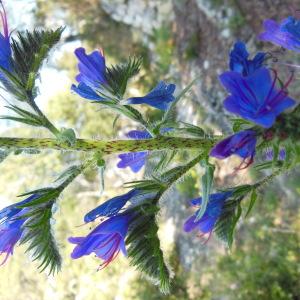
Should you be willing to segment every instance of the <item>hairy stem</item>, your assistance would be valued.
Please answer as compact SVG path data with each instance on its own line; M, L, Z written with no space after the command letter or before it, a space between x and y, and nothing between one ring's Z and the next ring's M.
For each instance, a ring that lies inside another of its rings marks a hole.
M108 141L100 140L78 139L76 141L73 145L66 143L61 143L55 139L45 138L18 138L0 137L0 148L17 150L18 149L36 149L40 150L45 149L49 149L73 151L95 151L107 154L126 152L131 152L160 150L189 149L193 149L206 150L211 148L217 140L217 138L210 139L204 138L198 139L171 137L164 137L160 136L156 138L144 140L116 140Z

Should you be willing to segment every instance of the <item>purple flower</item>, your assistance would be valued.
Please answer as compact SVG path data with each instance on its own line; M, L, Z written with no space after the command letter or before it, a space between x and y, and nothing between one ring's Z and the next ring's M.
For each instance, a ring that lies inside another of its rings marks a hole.
M257 53L253 59L248 59L249 55L244 42L239 41L234 44L234 48L233 49L230 53L230 59L229 64L231 71L234 71L240 73L245 76L251 75L253 72L262 67L265 57L266 53L260 52Z
M0 67L5 69L9 71L10 69L11 71L11 55L10 38L10 34L9 34L7 18L5 9L3 5L2 1L0 1L0 10L2 7L2 11L0 11L0 13L3 29L3 33L0 33ZM5 79L4 75L0 72L0 80L5 80Z
M130 167L131 170L136 173L140 171L145 164L148 156L149 151L142 151L138 152L124 153L117 156L121 159L118 163L117 166L119 168L123 168ZM138 140L145 139L150 139L152 136L146 131L133 130L127 133L127 137ZM160 131L161 134L165 133L173 129L171 128L162 128Z
M73 84L71 88L72 90L82 97L91 100L103 100L104 98L100 96L97 92L99 90L107 83L106 76L106 71L105 58L102 50L92 52L91 54L87 55L84 48L78 48L75 50L75 54L79 60L78 67L80 73L76 77L76 79L79 84L77 86Z
M13 254L13 250L15 245L20 239L23 233L23 225L27 218L22 219L20 218L25 212L26 214L26 209L22 208L18 208L18 206L22 205L30 201L35 199L38 195L33 195L22 201L6 207L0 211L0 255L5 253L6 255L1 265L5 263L9 256Z
M258 36L262 41L268 41L293 51L300 52L300 20L297 19L291 16L281 21L280 25L276 21L269 19L265 20L263 25L265 31Z
M115 197L105 202L91 211L85 215L84 220L85 223L90 222L101 216L108 217L114 216L119 213L119 212L131 198L139 194L139 190L135 189L131 189L128 193L118 196Z
M135 97L127 99L126 104L147 104L161 110L166 110L169 106L170 103L175 100L175 98L173 94L176 88L175 84L168 84L162 81L160 81L157 86L146 95L142 97Z
M188 218L184 224L183 228L185 232L190 232L197 228L200 232L201 237L207 234L210 236L218 219L220 216L225 202L232 194L232 192L221 192L219 193L215 193L210 195L206 210L204 214L200 219L196 221L196 217L199 211L199 208L195 213L195 214ZM190 202L194 206L200 206L202 202L202 197L194 199Z
M243 160L242 164L248 159L244 168L248 167L253 161L255 154L256 143L257 141L256 136L256 132L252 130L244 130L226 138L215 145L210 152L210 156L215 157L219 159L223 159L228 157L232 155L237 155L244 159ZM241 169L241 166L240 167L237 169Z
M131 170L136 173L140 171L143 166L145 165L148 154L148 151L142 151L140 152L124 153L117 156L121 159L118 163L117 166L119 168L123 168L130 167ZM134 139L140 140L141 139L147 139L151 138L151 135L146 131L133 130L127 133L127 137Z
M130 223L135 215L128 213L111 217L99 225L90 233L85 237L71 237L67 240L72 243L76 245L71 255L72 258L75 259L79 258L85 255L88 255L94 252L97 257L101 258L104 262L100 266L101 269L105 267L116 258L120 250L121 250L125 256L127 254L125 246L125 239Z
M224 101L224 107L230 112L238 115L245 119L267 128L271 127L275 121L276 117L284 111L294 105L295 101L287 96L287 88L291 81L292 76L279 91L275 86L278 77L276 71L273 81L269 70L265 68L260 68L250 75L245 77L236 72L226 72L220 75L220 80L223 85L230 94Z

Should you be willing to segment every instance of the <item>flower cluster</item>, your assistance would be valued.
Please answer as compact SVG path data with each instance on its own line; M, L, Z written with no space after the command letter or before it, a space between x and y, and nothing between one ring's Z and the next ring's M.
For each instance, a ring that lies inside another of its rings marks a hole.
M253 123L263 128L270 128L275 123L276 119L280 114L294 105L296 101L288 97L287 88L291 81L292 77L284 84L279 88L276 85L280 82L278 78L277 72L273 69L273 77L270 69L263 65L265 54L261 52L256 55L253 60L248 60L249 55L243 42L237 42L230 54L230 64L231 71L225 72L219 77L222 84L230 95L224 101L224 106L226 110L239 116L244 119ZM215 145L211 151L210 155L217 158L223 159L235 154L248 161L246 167L253 162L257 140L257 132L251 129L239 132L229 137Z
M224 100L224 106L227 111L255 124L262 128L269 128L273 126L278 116L288 109L295 105L295 100L289 97L287 89L292 80L292 75L284 84L279 78L276 70L267 68L265 63L266 53L262 52L257 53L253 59L249 59L249 54L244 43L238 40L235 44L230 54L229 64L230 70L220 75L220 81L230 95ZM233 155L237 155L243 159L242 163L237 169L247 168L253 162L256 151L257 142L259 135L259 131L254 128L249 129L238 132L226 138L215 145L211 150L210 155L219 159L223 159ZM265 20L264 25L265 31L259 35L260 40L269 41L290 50L300 52L300 21L291 16L283 20L279 25L274 20ZM210 195L208 204L204 214L198 221L196 218L198 211L185 222L184 227L185 232L189 232L197 228L200 232L200 236L210 235L217 221L221 214L223 206L227 199L232 196L232 192L223 192ZM280 149L279 156L279 160L284 160L286 155L285 149ZM273 150L268 150L266 154L266 160L273 159ZM197 205L201 205L202 198L198 198L191 201L193 206Z

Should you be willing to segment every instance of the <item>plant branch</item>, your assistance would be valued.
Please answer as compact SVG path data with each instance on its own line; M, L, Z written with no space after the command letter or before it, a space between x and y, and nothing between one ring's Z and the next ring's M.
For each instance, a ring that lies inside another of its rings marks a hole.
M131 152L160 150L189 149L200 149L202 150L209 149L214 145L218 138L207 139L207 138L194 139L190 138L168 137L160 136L156 138L144 140L114 140L110 141L83 139L78 139L72 144L59 142L58 140L49 138L20 138L0 137L0 148L17 150L18 149L36 149L40 150L45 149L49 149L73 151L101 152L104 154L108 154L126 152Z

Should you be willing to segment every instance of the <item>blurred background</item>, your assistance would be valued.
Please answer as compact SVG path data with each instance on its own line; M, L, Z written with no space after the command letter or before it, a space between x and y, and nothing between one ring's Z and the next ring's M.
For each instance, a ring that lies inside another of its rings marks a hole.
M141 178L143 172L136 175L128 169L116 169L117 156L110 156L105 174L105 189L101 196L99 174L94 170L83 175L65 191L60 200L54 227L64 260L62 271L55 277L36 271L37 263L32 263L23 246L17 247L13 257L0 269L0 299L53 300L125 300L130 299L153 300L159 299L248 300L256 299L269 300L300 300L300 249L299 245L300 217L299 204L300 184L300 172L295 171L279 179L264 190L250 216L238 224L235 243L231 251L213 237L205 246L195 235L183 233L181 228L186 217L193 212L188 207L188 200L199 195L199 170L195 169L164 200L164 207L158 221L163 250L174 274L174 278L171 295L162 295L154 285L132 268L122 254L104 270L97 272L99 261L91 255L72 262L69 255L73 247L66 241L69 236L87 235L89 228L82 225L84 214L107 199L124 191L123 182ZM120 119L112 130L114 115L97 107L71 93L70 88L77 71L74 49L82 45L90 51L103 47L108 64L122 61L130 55L140 55L144 58L142 71L130 86L130 95L140 95L148 91L160 80L176 83L178 92L197 76L201 77L189 95L179 104L178 115L180 119L213 130L217 133L230 131L229 116L223 111L222 103L224 92L217 79L218 74L228 68L228 53L236 38L246 41L252 53L263 47L256 39L264 18L281 18L290 14L291 8L300 9L300 0L281 1L207 0L9 0L5 1L11 30L22 30L26 28L67 26L61 41L42 72L38 102L52 121L60 127L73 127L81 138L123 138L126 132L137 127L124 119ZM17 201L16 195L28 190L49 185L65 167L81 157L74 154L45 151L36 155L11 156L1 164L0 183L0 193L1 207ZM222 186L250 182L263 173L244 171L233 178L232 170L239 160L232 158L218 164L216 184ZM2 136L25 136L40 137L48 134L42 131L1 121L0 131ZM144 112L154 119L159 117L154 110L149 109ZM296 62L298 57L290 55L284 59ZM292 88L297 97L299 87L296 82ZM1 114L6 113L3 100L0 109ZM268 51L275 51L270 45L265 45Z

